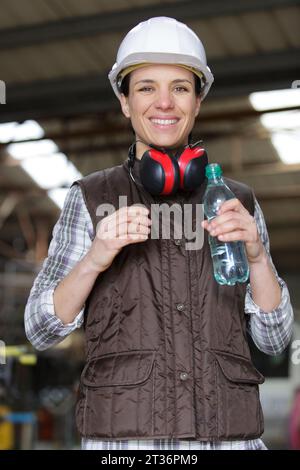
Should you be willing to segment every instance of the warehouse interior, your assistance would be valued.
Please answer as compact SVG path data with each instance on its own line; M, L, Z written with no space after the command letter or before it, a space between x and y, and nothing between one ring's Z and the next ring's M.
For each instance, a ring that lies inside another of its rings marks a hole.
M114 62L119 44L127 31L139 22L154 16L170 16L184 22L198 34L204 44L209 65L215 77L210 93L203 102L195 127L194 138L203 140L210 162L220 162L225 176L244 182L253 189L264 214L269 234L272 258L278 272L288 285L295 314L295 333L290 347L281 356L267 356L252 348L255 363L266 377L261 394L266 421L264 439L269 448L290 448L289 421L295 392L300 383L300 361L291 359L300 340L300 45L300 2L296 0L227 0L116 0L112 2L101 0L1 0L0 27L0 202L0 346L5 344L0 370L0 449L79 449L80 443L74 421L74 407L78 382L84 362L83 331L78 329L56 347L43 351L34 350L26 338L24 330L24 309L34 280L47 254L53 228L59 217L66 194L72 182L92 172L117 165L124 161L132 141L132 132L106 77Z

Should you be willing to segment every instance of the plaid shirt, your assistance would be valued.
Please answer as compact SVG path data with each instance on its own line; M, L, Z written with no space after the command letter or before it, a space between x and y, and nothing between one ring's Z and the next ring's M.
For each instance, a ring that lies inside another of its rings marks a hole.
M69 190L59 219L53 229L53 237L49 247L48 256L45 260L40 271L35 280L25 310L25 328L28 339L39 350L44 350L58 343L83 323L84 307L78 314L72 323L64 325L55 314L53 298L53 293L56 287L88 251L94 238L94 232L91 219L83 199L81 188L77 185L73 185ZM248 330L254 342L259 349L267 354L274 355L281 353L287 346L292 335L293 313L288 290L286 284L278 275L270 257L271 262L281 288L281 301L279 306L270 312L266 312L256 305L251 296L250 284L248 284L245 300L245 313L249 315ZM82 438L82 449L216 449L265 449L263 442L259 439L243 441L221 442L210 442L190 441L169 439L113 441L88 439ZM269 240L263 214L255 199L255 219L262 241L269 256Z

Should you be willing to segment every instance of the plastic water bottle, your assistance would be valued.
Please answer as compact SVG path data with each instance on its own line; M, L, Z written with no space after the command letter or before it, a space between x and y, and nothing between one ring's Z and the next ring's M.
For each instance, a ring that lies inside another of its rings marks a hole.
M249 274L249 269L244 242L240 241L226 242L222 242L216 237L209 235L209 242L213 265L215 280L222 285L234 285L238 282L242 283L247 281ZM210 164L206 166L206 176L208 180L207 187L203 199L205 215L210 222L216 216L219 209L224 202L235 197L234 193L230 189L225 183L222 177L222 170L219 164Z

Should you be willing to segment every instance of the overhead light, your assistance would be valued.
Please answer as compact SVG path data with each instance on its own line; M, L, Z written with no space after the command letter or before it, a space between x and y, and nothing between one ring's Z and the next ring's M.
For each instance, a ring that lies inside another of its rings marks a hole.
M31 120L28 120L21 124L16 122L12 122L0 124L0 142L5 143L16 140L35 139L44 137L44 132L41 126L35 121Z
M7 146L7 152L15 158L20 160L24 160L29 159L34 157L38 157L50 155L56 152L58 152L58 148L56 144L51 140L43 140L35 142L14 143Z
M249 96L249 100L255 109L261 111L266 111L260 117L261 124L269 131L271 141L278 154L282 162L286 164L295 164L300 163L300 110L283 111L267 113L267 111L291 107L300 106L300 89L289 89L287 90L280 90L254 93Z
M291 89L276 90L260 92L256 92L249 95L249 99L254 109L258 111L265 111L282 108L300 106L300 89L295 89L291 88Z
M54 189L48 190L48 194L49 196L55 203L60 209L62 209L64 204L65 200L68 190L67 188L56 188L58 189Z
M296 132L287 134L286 132L276 132L271 135L271 140L279 155L279 156L283 163L288 164L293 164L300 163L300 133ZM300 119L300 111L299 113L298 119Z
M18 123L14 122L10 122L8 123L0 124L0 142L2 143L6 143L12 140L13 136L14 135L16 126L18 126Z
M63 203L68 189L72 182L82 177L80 173L66 155L60 152L58 147L55 142L49 139L45 139L34 142L17 142L18 140L35 139L43 138L44 132L37 122L33 121L27 121L22 124L14 123L8 123L0 126L0 140L2 143L16 141L16 143L12 143L7 146L7 150L14 158L19 160L22 167L36 182L39 186L47 190L50 198L62 209Z
M22 166L38 184L40 186L45 189L51 189L70 185L76 179L80 178L81 175L71 162L67 158L65 154L61 153L54 153L47 155L38 155L26 159L22 162Z

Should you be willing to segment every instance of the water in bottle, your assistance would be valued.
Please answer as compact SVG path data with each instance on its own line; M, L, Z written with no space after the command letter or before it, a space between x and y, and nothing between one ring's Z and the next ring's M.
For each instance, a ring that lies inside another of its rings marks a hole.
M243 241L222 242L216 237L209 235L209 242L213 264L214 276L217 282L222 285L234 285L238 282L242 283L247 281L249 274L249 268L244 243ZM216 216L219 209L225 201L236 197L230 189L225 183L222 177L222 170L219 164L210 164L206 166L206 176L208 180L207 187L203 199L205 215L210 222Z

